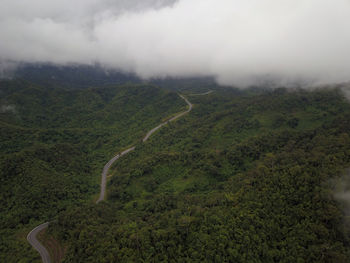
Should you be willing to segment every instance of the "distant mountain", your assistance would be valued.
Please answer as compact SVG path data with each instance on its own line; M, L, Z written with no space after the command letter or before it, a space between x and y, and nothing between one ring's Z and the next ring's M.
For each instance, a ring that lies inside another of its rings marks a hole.
M195 77L179 78L167 77L144 80L131 73L127 73L114 70L108 70L98 65L92 66L83 65L65 66L60 66L49 64L24 64L17 68L13 75L14 78L26 80L39 85L70 88L77 88L98 87L112 85L119 85L128 83L145 84L152 84L166 89L179 91L184 90L202 91L219 87L213 77Z
M84 88L89 87L122 84L130 82L136 83L140 83L143 81L132 74L124 73L115 71L107 70L100 66L72 65L74 66L59 66L47 64L24 64L18 68L14 74L14 78L19 78L27 80L37 84L44 85L72 88Z

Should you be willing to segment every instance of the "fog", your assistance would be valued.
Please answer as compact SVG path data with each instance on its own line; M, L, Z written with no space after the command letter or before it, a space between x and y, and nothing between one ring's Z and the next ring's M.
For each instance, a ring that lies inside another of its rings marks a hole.
M49 0L1 0L0 5L0 69L17 62L66 64L101 64L105 67L134 73L143 78L165 77L214 76L220 84L238 85L243 87L265 81L276 81L283 84L301 81L316 84L346 82L350 80L350 0L177 0L123 0Z
M346 173L341 177L335 181L331 182L334 186L335 187L334 192L334 196L337 201L342 205L343 211L344 212L346 216L350 216L350 170L348 169Z

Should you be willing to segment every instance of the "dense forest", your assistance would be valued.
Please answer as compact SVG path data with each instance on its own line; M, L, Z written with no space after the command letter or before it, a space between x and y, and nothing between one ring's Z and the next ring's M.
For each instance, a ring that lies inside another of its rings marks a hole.
M349 229L342 203L335 198L335 189L350 163L350 106L339 90L322 89L311 92L300 90L288 91L282 88L263 92L228 90L224 89L205 96L187 96L196 105L190 114L162 129L145 144L139 144L136 150L118 161L113 168L113 175L108 186L108 201L97 205L90 204L60 213L57 222L49 226L49 232L59 240L67 249L64 262L349 262Z
M2 80L0 84L1 99L0 104L0 154L0 210L0 262L31 262L39 257L36 251L32 249L25 239L29 231L38 224L50 220L54 220L60 212L81 204L95 200L99 191L100 175L104 164L115 154L126 147L139 141L146 131L150 129L166 118L184 109L186 104L176 93L168 92L154 86L140 85L128 85L97 88L74 89L40 86L24 80Z
M79 75L89 74L89 70L61 69L62 77L49 80L55 70L47 68L41 81L33 68L21 73L23 78L0 81L0 181L0 224L0 262L40 262L39 254L27 243L26 236L31 229L44 222L51 221L50 227L39 239L54 245L64 257L62 262L350 262L350 223L342 193L349 187L350 147L350 105L339 89L319 89L314 91L259 88L243 90L219 87L208 79L156 80L162 88L146 83L131 84L128 77L120 78L119 86L98 80L101 72L94 73L91 84L79 81ZM115 154L132 145L136 145L136 150L120 158L111 168L106 201L94 204L99 192L100 174L105 163ZM173 115L186 109L186 104L176 93L177 88L194 104L193 111L157 131L145 144L140 141L147 131ZM64 82L66 74L70 74L72 86ZM193 94L209 90L215 91L201 96Z

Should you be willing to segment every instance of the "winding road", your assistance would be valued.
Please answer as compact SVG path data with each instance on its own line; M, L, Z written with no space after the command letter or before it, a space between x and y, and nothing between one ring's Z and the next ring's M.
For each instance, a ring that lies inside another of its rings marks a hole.
M121 157L126 154L134 150L135 148L135 146L132 147L127 149L113 157L108 163L104 166L101 178L101 188L100 195L96 203L98 203L104 200L105 195L107 178L108 172L113 163Z
M101 178L101 187L99 199L95 202L98 203L104 200L106 189L106 184L107 180L108 172L113 163L121 157L126 154L134 150L135 150L135 146L132 147L127 149L121 153L113 157L104 167ZM188 106L187 110L178 114L165 122L162 123L148 132L145 136L142 141L145 142L149 139L150 136L163 126L169 123L170 122L175 120L190 112L192 110L193 106L184 96L179 94L180 97L186 102Z
M42 263L52 263L48 252L44 246L38 241L36 237L39 232L48 227L49 223L50 222L46 222L36 227L28 234L27 239L30 244L39 252L42 258ZM118 154L108 161L108 163L104 166L101 177L101 186L100 195L96 203L98 203L104 200L105 196L108 172L113 163L123 156L134 150L135 150L135 146L129 148ZM192 110L193 106L190 101L182 95L178 94L188 105L188 109L185 111L180 113L166 121L160 124L156 127L149 131L142 140L142 142L146 142L150 137L154 133L163 126L179 118L188 113ZM189 94L192 96L208 95L214 91L207 91L209 92L198 94Z
M210 90L210 91L203 93L189 94L187 95L190 96L199 96L208 95L214 92L212 91L214 90Z
M43 263L51 263L50 255L49 254L47 250L37 239L37 234L44 229L48 227L49 223L50 222L46 222L34 228L27 236L27 241L40 253L42 260Z
M143 139L143 142L146 142L152 134L162 127L163 126L179 118L188 113L192 110L193 106L184 96L179 94L179 95L187 104L188 105L188 109L185 111L178 114L167 121L162 123L156 127L149 131Z

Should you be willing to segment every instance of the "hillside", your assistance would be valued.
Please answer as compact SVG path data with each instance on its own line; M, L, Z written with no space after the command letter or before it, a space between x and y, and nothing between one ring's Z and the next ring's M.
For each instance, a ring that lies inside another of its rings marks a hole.
M0 262L31 262L39 256L26 241L25 237L32 228L42 222L55 219L59 213L79 204L90 202L97 197L99 191L100 175L104 164L117 152L140 140L145 132L166 118L183 109L186 105L176 93L167 92L156 87L144 85L134 85L81 89L48 88L22 80L0 81L1 100L0 105L0 132L1 136L0 147L0 187L1 229Z
M350 105L337 90L298 91L288 92L282 88L272 91L255 94L251 92L217 91L207 96L187 96L195 105L192 112L182 119L160 130L148 143L138 146L134 152L121 159L115 164L112 178L108 186L108 201L98 205L89 204L60 214L58 222L50 226L49 231L68 249L64 262L317 262L349 262L349 229L341 203L334 198L336 182L345 172L350 163Z
M47 87L24 80L0 81L1 101L0 125L1 139L0 145L1 211L1 262L40 262L39 256L24 239L33 227L46 221L52 221L43 238L61 246L52 248L64 252L64 262L316 262L349 262L349 224L346 212L347 204L337 199L337 191L349 187L341 183L347 180L347 169L350 165L350 105L338 89L321 89L312 91L277 89L247 89L217 88L210 94L197 96L198 91L206 91L209 86L180 86L182 93L195 105L190 113L160 129L145 144L140 141L146 132L176 113L186 110L186 104L177 94L151 85L129 85L79 89ZM136 143L136 149L118 160L112 167L107 190L107 200L96 205L102 168L114 154Z

